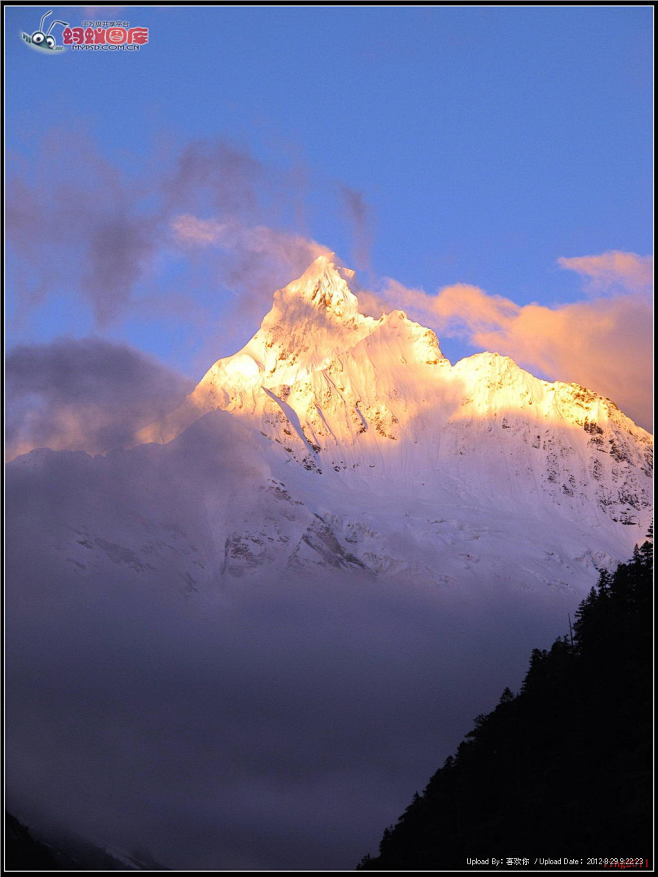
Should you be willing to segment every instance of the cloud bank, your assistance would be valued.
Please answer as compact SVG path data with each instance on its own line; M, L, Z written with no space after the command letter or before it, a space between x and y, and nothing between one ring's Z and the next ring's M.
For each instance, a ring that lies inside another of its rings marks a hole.
M9 460L38 446L61 450L83 450L100 453L131 444L140 429L173 409L193 387L192 382L133 348L97 338L78 339L64 338L45 345L20 345L7 355L5 370L7 402L6 454Z
M144 446L91 459L84 453L36 451L7 467L7 802L29 825L63 828L126 852L145 848L167 868L352 870L460 740L476 714L493 706L505 685L519 685L531 647L548 645L562 629L576 595L554 589L490 588L439 588L369 577L359 571L291 568L232 579L221 576L225 536L248 483L258 504L270 477L259 441L224 412L211 415L171 444Z

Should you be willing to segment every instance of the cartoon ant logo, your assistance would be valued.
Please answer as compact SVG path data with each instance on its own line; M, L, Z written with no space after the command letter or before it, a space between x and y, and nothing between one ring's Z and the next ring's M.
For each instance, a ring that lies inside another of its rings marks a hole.
M47 31L44 30L46 18L53 14L53 10L49 10L41 17L39 29L30 36L23 31L22 38L31 46L42 51L51 52L59 52L64 50L62 46L57 46L55 38L51 33L54 27L57 24L67 27L69 23L59 20L52 20Z

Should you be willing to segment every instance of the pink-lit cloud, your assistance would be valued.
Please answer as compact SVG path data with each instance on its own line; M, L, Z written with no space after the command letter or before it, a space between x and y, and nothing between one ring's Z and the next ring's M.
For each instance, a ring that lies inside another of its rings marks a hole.
M646 428L652 428L652 299L647 287L647 257L618 253L567 260L570 267L607 285L600 295L578 302L551 306L535 304L520 305L505 297L490 294L476 286L457 284L441 288L435 296L418 289L410 289L390 279L379 296L368 293L359 296L373 314L393 306L405 308L413 318L432 326L440 335L466 338L474 347L508 355L530 370L538 371L550 379L580 383L613 400L626 413ZM610 294L612 285L628 290Z
M171 219L171 228L176 242L185 245L207 246L211 245L236 252L242 251L256 255L264 255L277 259L289 266L292 272L299 270L303 271L317 256L330 252L327 248L313 240L293 233L284 232L262 225L248 226L234 219L223 221L212 219L201 219L189 214L182 214Z
M592 290L599 293L605 290L622 288L631 291L640 291L649 289L653 282L653 258L649 256L640 256L634 253L618 251L610 251L599 255L576 257L562 257L558 259L558 263L561 267L574 271L590 280Z

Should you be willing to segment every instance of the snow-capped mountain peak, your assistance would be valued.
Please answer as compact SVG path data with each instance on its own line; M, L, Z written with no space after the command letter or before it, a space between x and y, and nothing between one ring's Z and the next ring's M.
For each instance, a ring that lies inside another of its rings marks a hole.
M358 300L350 288L349 283L354 277L354 271L343 267L332 252L318 256L300 277L275 294L275 308L281 310L299 298L337 317L353 317L358 314Z
M222 410L260 441L274 473L273 497L293 504L283 517L304 527L304 534L282 529L281 522L255 525L253 507L226 540L227 569L238 571L243 563L275 562L278 555L262 546L295 543L296 549L284 552L287 563L303 563L307 557L379 571L407 564L412 554L427 571L443 539L473 541L488 533L493 519L515 529L520 521L538 545L550 530L550 557L580 557L590 569L612 557L623 558L645 531L651 516L652 437L618 410L613 402L577 384L541 380L498 353L478 353L451 365L442 353L435 334L396 309L376 319L360 313L358 299L350 287L354 275L329 254L316 259L302 276L274 294L272 307L249 342L236 354L217 360L176 413L142 433L142 441L170 442L211 411ZM407 536L413 547L390 547L401 541L401 518L408 519ZM473 547L458 555L471 565L477 554ZM548 555L531 551L541 571ZM452 557L445 569L462 562Z

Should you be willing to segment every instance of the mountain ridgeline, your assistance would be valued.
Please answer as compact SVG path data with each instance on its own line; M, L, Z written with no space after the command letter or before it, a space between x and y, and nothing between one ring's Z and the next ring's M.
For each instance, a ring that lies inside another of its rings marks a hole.
M442 354L436 334L396 309L375 319L360 312L352 272L323 255L299 278L276 292L259 329L240 351L216 361L180 407L142 431L134 448L94 458L38 450L15 459L10 470L22 493L34 496L29 518L58 533L47 545L81 576L95 575L108 562L159 582L173 570L186 587L201 590L266 571L286 576L290 570L342 569L389 581L401 575L408 584L466 591L478 588L484 562L491 588L517 587L583 595L596 579L598 568L612 568L628 555L652 519L652 437L605 398L577 384L541 380L497 353L479 353L452 364ZM52 490L36 501L44 467L52 465L61 471L71 466L89 487L65 521ZM168 536L151 539L166 508L180 543L172 550ZM193 530L180 512L183 493L196 520ZM148 489L129 499L135 489L134 466ZM118 501L126 504L126 514L98 512ZM120 498L99 502L111 484ZM174 490L172 471L178 471L185 490ZM149 499L170 485L172 496Z
M361 313L352 273L329 256L321 256L298 278L276 293L259 329L240 351L216 361L180 407L140 433L140 442L172 443L208 414L222 412L260 442L257 466L267 460L271 472L255 508L236 508L224 536L223 575L241 577L260 567L346 566L384 577L403 571L409 580L467 587L475 564L486 557L493 582L509 580L522 567L526 584L588 589L602 566L610 568L627 556L651 521L652 438L607 399L578 384L542 381L499 353L478 353L452 365L442 353L436 334L397 309L376 318ZM509 564L508 532L525 533L522 555ZM264 501L278 507L264 515ZM285 515L280 514L281 502L289 500Z
M357 869L390 871L464 869L470 857L491 864L492 856L527 858L531 867L537 857L578 859L581 866L597 864L599 859L640 859L644 868L652 849L652 544L647 540L628 563L620 564L614 573L601 572L598 584L580 604L570 634L556 640L549 651L534 649L520 693L516 696L507 688L493 712L476 717L474 728L430 780L422 795L416 795L395 826L385 830L377 857L366 856Z

